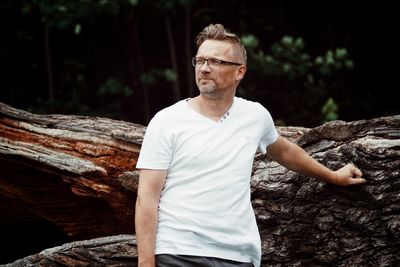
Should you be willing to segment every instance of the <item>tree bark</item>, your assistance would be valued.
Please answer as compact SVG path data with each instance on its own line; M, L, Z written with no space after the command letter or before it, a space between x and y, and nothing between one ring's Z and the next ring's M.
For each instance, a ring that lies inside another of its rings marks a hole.
M255 155L251 184L253 205L262 240L262 266L400 266L400 116L387 117L352 122L334 121L312 129L297 127L277 127L281 134L300 145L316 159L331 168L336 169L351 161L361 169L367 181L365 185L341 187L325 183L288 170L260 154ZM127 233L134 234L133 221L137 182L135 166L145 128L139 125L102 118L55 115L35 115L0 103L0 203L13 203L12 208L6 209L0 220L16 219L27 213L42 217L56 225L75 240ZM126 260L136 267L136 255L134 237L112 237L114 249L104 249L103 239L97 239L89 246L82 246L77 257L76 243L25 258L34 264L29 266L39 266L37 259L56 261L58 253L82 262L71 263L61 260L67 266L84 266L102 262L86 256L115 259L114 266L125 266ZM109 256L104 256L104 250L112 251ZM15 262L9 266L22 266ZM122 256L118 253L123 246Z
M53 78L53 74L52 59L50 45L50 28L47 22L45 22L44 25L44 48L46 65L48 88L48 100L52 103L55 99L54 87Z
M95 117L52 115L36 115L20 110L15 109L0 103L0 198L5 200L0 202L13 203L18 206L11 214L2 214L0 221L18 217L22 213L28 213L45 219L58 227L73 240L84 239L124 233L133 233L133 222L137 180L135 166L144 132L144 127L130 123Z
M147 124L150 121L151 117L150 106L149 93L149 89L147 85L140 82L140 75L141 74L145 73L145 68L143 62L142 55L142 51L140 39L139 28L139 23L138 21L135 17L133 22L133 33L132 31L134 41L132 46L135 52L136 57L137 61L137 66L140 74L138 75L137 80L138 78L139 87L141 88L140 91L141 98L143 102L143 108L144 120Z
M173 83L173 92L174 100L177 101L183 98L181 96L181 91L179 77L179 73L177 59L175 47L175 43L174 41L170 15L166 14L165 17L166 35L167 33L168 44L170 57L172 68L176 75L176 79Z
M195 94L194 85L193 81L195 80L193 76L194 71L194 67L192 66L191 61L193 55L191 47L192 47L192 31L191 27L192 23L192 15L191 8L190 4L189 4L185 6L185 58L185 63L187 75L186 74L187 84L187 96L192 98Z
M70 266L76 267L99 266L128 267L132 267L137 266L137 260L136 239L131 235L120 235L116 236L113 236L69 243L61 246L45 250L38 254L26 257L9 264L6 264L5 267L47 266L56 267L61 267Z
M274 162L264 158L256 159L252 176L253 202L262 239L263 255L263 265L271 266L399 266L400 261L400 115L363 121L348 122L334 121L309 130L303 130L298 136L288 135L316 159L332 169L336 169L351 162L360 168L367 183L363 185L342 187L324 183L288 170ZM280 129L286 131L292 128Z

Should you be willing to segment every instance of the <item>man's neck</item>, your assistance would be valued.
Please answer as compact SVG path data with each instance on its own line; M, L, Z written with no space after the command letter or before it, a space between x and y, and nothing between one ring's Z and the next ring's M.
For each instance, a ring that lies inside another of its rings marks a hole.
M210 98L204 95L200 95L190 100L189 105L196 111L206 117L211 119L215 121L219 121L222 116L229 110L233 103L234 95L227 96L219 98Z

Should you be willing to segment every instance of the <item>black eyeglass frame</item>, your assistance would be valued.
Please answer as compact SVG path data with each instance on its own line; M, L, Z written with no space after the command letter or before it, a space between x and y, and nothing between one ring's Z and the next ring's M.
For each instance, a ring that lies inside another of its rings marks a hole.
M244 65L244 64L228 61L223 60L214 58L199 58L203 60L204 60L203 64L199 65L195 64L197 63L197 59L198 58L194 57L192 59L192 64L194 67L201 66L202 66L206 61L208 66L209 64L208 60L213 60L217 62L221 65L235 65L239 66Z

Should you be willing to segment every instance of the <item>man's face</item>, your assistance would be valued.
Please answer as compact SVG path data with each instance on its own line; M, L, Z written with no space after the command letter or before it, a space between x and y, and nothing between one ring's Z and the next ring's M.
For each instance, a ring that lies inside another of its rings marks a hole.
M200 66L196 66L195 69L196 83L201 94L206 94L211 95L221 93L228 90L235 90L238 83L243 77L245 70L245 66L230 65L224 64L218 66L214 66L208 62ZM197 53L196 58L211 59L215 59L233 62L239 62L239 59L235 55L233 45L229 42L214 40L206 40L200 46Z

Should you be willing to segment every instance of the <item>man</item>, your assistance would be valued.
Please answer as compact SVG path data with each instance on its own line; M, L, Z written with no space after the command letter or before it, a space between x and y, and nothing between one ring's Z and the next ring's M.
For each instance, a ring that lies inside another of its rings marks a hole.
M267 154L274 160L288 168L325 181L344 186L365 182L359 169L350 164L336 171L332 171L311 158L305 151L295 144L278 135L269 112L260 104L235 97L236 88L246 73L246 52L238 36L228 31L220 24L211 24L195 37L198 48L197 54L193 59L196 81L200 94L196 97L180 101L156 114L148 126L137 165L140 173L136 211L136 233L138 248L139 266L180 266L184 267L217 266L259 266L261 257L260 239L250 198L250 179L254 156L257 150Z

